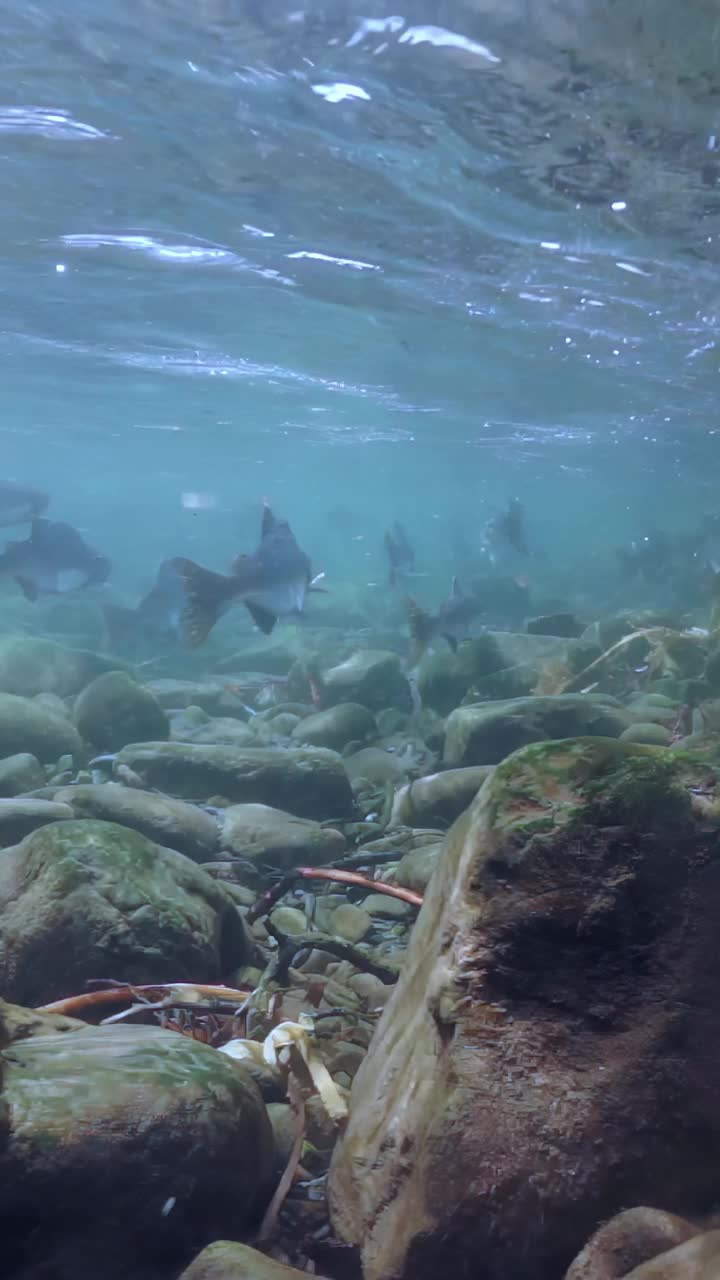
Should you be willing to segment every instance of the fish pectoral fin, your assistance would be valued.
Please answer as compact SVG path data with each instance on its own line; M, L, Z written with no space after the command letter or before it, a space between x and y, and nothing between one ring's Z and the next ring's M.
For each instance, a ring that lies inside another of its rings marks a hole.
M32 580L21 575L15 575L15 580L19 586L25 598L29 601L33 602L37 600L39 592L37 586Z
M255 604L245 601L245 605L253 621L262 633L267 635L271 633L277 621L277 615L269 610Z
M452 635L448 633L443 633L444 637L452 652L454 655L458 649L458 642L456 638Z
M188 559L178 558L171 562L181 581L185 594L185 601L181 616L181 630L188 647L195 648L202 644L214 626L237 594L237 585L233 579L206 569Z

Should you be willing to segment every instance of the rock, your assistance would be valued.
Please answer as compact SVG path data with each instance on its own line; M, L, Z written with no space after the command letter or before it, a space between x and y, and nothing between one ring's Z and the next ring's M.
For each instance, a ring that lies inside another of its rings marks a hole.
M669 746L672 740L672 736L669 730L662 725L651 722L646 723L638 722L631 725L620 734L620 741L643 743L650 745Z
M42 763L53 763L62 755L68 753L77 761L85 756L79 733L68 720L27 698L0 692L0 755L7 756L13 753L32 754Z
M406 825L415 827L450 824L467 808L492 770L490 766L478 766L473 768L453 769L419 778L402 787L395 795L390 820L390 826Z
M266 862L279 867L290 867L306 864L322 865L342 855L347 844L341 832L331 828L325 828L315 821L300 818L263 804L233 805L224 811L220 836L220 847L239 857Z
M257 1251L248 1246L230 1241L217 1240L209 1245L181 1275L178 1280L306 1280L307 1273L284 1265ZM322 1280L322 1276L315 1279Z
M70 817L99 819L131 828L162 845L170 847L198 862L212 861L217 851L219 840L219 828L216 819L198 807L162 794L127 787L114 783L65 787L57 792L54 799L70 807Z
M434 1280L439 1275L467 1274L467 1259L478 1259L483 1276L522 1277L531 1258L533 1280L557 1280L599 1223L628 1204L672 1205L686 1217L716 1202L720 1163L720 1100L714 1074L720 1048L720 954L716 942L720 894L720 768L671 751L602 739L529 746L501 764L451 830L412 935L405 964L354 1084L350 1122L334 1153L329 1186L334 1225L345 1239L362 1247L365 1280Z
M92 681L79 695L74 705L74 722L81 736L98 751L112 752L120 749L129 743L166 739L169 735L169 720L152 693L135 682L126 672L110 671Z
M189 726L186 721L172 726L172 738L177 741L204 744L215 744L241 747L248 745L255 745L255 735L244 721L230 717L206 718L203 723Z
M438 842L409 852L405 854L398 865L394 881L400 886L424 893L437 864L442 848L442 844Z
M556 613L529 618L526 624L526 630L528 634L546 636L569 638L579 638L583 633L585 629L577 620L572 613Z
M289 737L293 736L293 732L301 722L302 717L289 712L282 712L266 722L272 731L277 735Z
M302 720L295 728L292 735L297 741L320 747L325 747L340 751L349 742L356 740L363 741L375 734L377 730L374 717L366 707L356 703L346 702L309 716Z
M274 1181L278 1182L287 1166L294 1143L297 1129L297 1122L292 1107L287 1103L271 1102L266 1105L267 1114L272 1128L275 1152L274 1173Z
M44 786L45 782L45 772L35 756L28 753L17 753L0 760L0 798L13 797L25 792Z
M221 795L232 801L276 806L300 817L327 819L353 817L353 798L348 778L341 759L336 753L317 748L244 748L156 742L127 746L118 754L116 765L126 765L141 777L145 785L191 800L205 800L214 795Z
M62 698L74 695L98 675L122 665L117 660L89 650L67 648L52 641L22 634L0 637L0 691L27 697L43 693L57 694Z
M349 985L354 992L360 996L366 1008L370 1011L384 1007L394 987L385 984L378 978L373 975L365 973L359 973L349 979Z
M621 1280L636 1266L660 1254L665 1256L667 1251L699 1234L699 1228L686 1220L661 1210L644 1207L640 1207L620 1212L599 1228L569 1268L564 1280Z
M226 674L251 672L282 676L287 675L296 660L297 655L284 645L271 643L265 646L251 646L242 649L214 663L214 671Z
M272 922L281 932L291 935L298 935L307 931L308 921L303 911L289 906L278 906L272 913L270 918Z
M225 692L223 684L219 682L182 680L164 678L147 682L145 687L152 693L164 711L169 711L194 707L199 708L209 715L220 713L224 706Z
M374 925L370 914L362 908L348 903L344 903L336 908L332 915L331 927L334 934L352 943L356 943L362 940Z
M360 904L363 910L372 915L390 919L403 919L415 910L410 904L388 894L374 893L367 896Z
M258 1089L240 1065L207 1046L157 1027L122 1025L111 1027L87 1027L73 1034L45 1035L14 1044L3 1064L3 1097L9 1106L9 1126L0 1151L0 1214L6 1275L147 1280L176 1274L207 1241L242 1229L252 1221L267 1189L273 1162L272 1130Z
M720 1230L713 1230L696 1236L671 1250L637 1267L626 1275L625 1280L717 1280L720 1275Z
M83 989L88 979L110 975L121 982L146 983L177 981L215 982L247 960L248 945L242 919L226 889L183 855L161 847L124 826L89 820L55 822L33 833L0 856L0 989L7 998L22 1004L39 1005Z
M0 1000L0 1034L4 1047L18 1040L23 1040L39 1035L55 1034L84 1030L88 1024L77 1019L58 1014L40 1012Z
M579 694L515 698L504 702L482 703L458 708L448 717L443 762L450 767L496 764L516 750L533 742L582 736L618 737L628 725L628 718L621 705L607 695Z
M344 661L323 673L323 698L329 707L341 703L358 703L372 711L393 707L412 710L412 701L408 681L403 673L400 658L396 653L380 650L359 650Z
M4 849L15 844L37 829L50 823L70 819L74 816L71 808L66 804L54 801L36 798L17 797L0 801L0 848Z
M368 747L344 757L344 765L348 776L354 783L357 779L364 778L375 785L382 786L389 782L394 784L406 780L409 772L408 763L395 754L378 747Z

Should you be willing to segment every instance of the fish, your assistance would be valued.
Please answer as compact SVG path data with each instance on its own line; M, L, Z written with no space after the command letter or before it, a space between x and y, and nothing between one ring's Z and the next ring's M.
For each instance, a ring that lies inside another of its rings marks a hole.
M511 498L508 502L505 510L492 517L487 523L483 532L483 541L485 549L493 564L503 552L512 551L528 557L530 552L525 525L525 508L518 498Z
M185 595L181 624L183 636L189 647L196 648L205 640L216 623L230 608L238 604L245 605L255 625L266 635L271 633L279 617L302 613L307 591L324 591L317 583L323 575L313 576L309 557L299 546L287 522L277 518L267 503L263 510L260 542L254 554L238 556L231 567L229 576L214 572L186 558L176 558L171 562L181 579Z
M49 496L43 491L9 482L0 485L0 526L4 527L29 522L33 519L42 515L49 503Z
M88 545L78 530L65 522L52 522L44 518L37 518L31 521L31 532L26 540L9 542L0 556L0 575L10 575L19 585L26 599L34 602L40 595L61 594L105 583L110 575L112 566L110 560Z
M415 552L407 537L404 527L396 520L384 536L384 544L389 564L389 585L394 588L401 578L420 576L415 574Z
M407 597L406 606L412 646L411 655L411 666L415 666L434 639L439 636L444 638L454 653L458 648L458 640L467 637L470 623L483 611L483 604L478 596L464 593L456 576L452 580L450 596L443 601L434 615L421 608L413 598Z
M102 610L105 621L108 646L112 649L133 649L180 641L182 612L185 598L182 580L171 559L165 559L159 565L153 586L134 608L108 603L103 604Z

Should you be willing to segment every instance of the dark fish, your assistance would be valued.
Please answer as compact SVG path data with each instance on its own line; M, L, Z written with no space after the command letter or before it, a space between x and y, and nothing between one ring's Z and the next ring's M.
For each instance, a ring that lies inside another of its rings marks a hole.
M451 592L448 598L442 602L436 614L431 614L420 607L415 600L410 598L406 601L410 632L412 643L411 664L415 665L433 640L440 635L446 640L453 652L457 650L458 640L467 637L470 623L482 612L483 606L478 596L465 594L462 590L457 578L453 578Z
M9 482L0 485L0 526L9 526L28 522L41 515L47 507L49 502L49 496L41 491Z
M176 568L173 560L164 560L159 566L154 585L134 608L109 603L103 605L108 647L113 650L133 649L177 642L180 638L182 617L185 601L183 581Z
M28 600L35 600L39 595L64 593L104 583L111 573L111 562L88 545L78 531L68 523L54 522L41 518L32 520L30 536L24 541L9 542L0 557L0 573L12 576L19 585Z
M525 510L523 504L515 497L508 501L505 511L499 513L488 521L484 531L484 543L490 557L493 561L504 551L511 550L526 556L530 554L525 525Z
M278 617L302 612L307 590L321 590L313 579L310 558L301 550L287 522L276 519L269 506L264 506L260 543L254 554L237 556L228 576L213 572L187 559L177 558L172 563L183 582L185 601L181 622L184 639L193 648L202 643L220 617L231 607L241 603L246 606L256 626L265 634L271 634Z
M408 539L404 528L398 521L394 521L391 527L384 535L384 544L389 563L389 584L394 587L401 578L415 576L415 552Z

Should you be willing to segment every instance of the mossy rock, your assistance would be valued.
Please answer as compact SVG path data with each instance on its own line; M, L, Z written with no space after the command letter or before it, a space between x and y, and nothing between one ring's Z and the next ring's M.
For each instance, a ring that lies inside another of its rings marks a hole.
M86 687L76 700L74 710L75 725L82 737L98 751L113 752L130 743L161 740L169 738L170 728L167 716L152 693L138 684L131 676L121 671L112 671L99 676Z
M568 694L551 696L538 696L474 704L459 708L450 715L447 721L443 763L450 768L495 764L523 746L546 739L592 735L617 738L628 725L629 717L619 703L605 695Z
M50 640L24 635L9 635L0 638L0 690L22 696L30 697L43 692L55 693L62 697L72 696L100 674L118 666L117 660L90 650L67 648Z
M660 746L669 746L671 742L671 735L670 730L660 723L638 721L624 730L620 737L622 741L641 743Z
M175 1276L209 1240L248 1228L267 1196L273 1165L273 1141L269 1120L257 1087L239 1063L187 1037L155 1027L124 1025L112 1027L86 1027L71 1034L47 1034L14 1043L4 1062L3 1096L10 1112L0 1156L0 1212L6 1275L147 1280Z
M0 692L0 756L6 757L12 754L25 753L35 756L42 764L54 763L63 755L70 754L76 764L81 763L86 754L79 734L69 720L47 707L27 698Z
M183 855L157 845L135 831L115 824L90 820L55 822L37 830L0 856L0 989L7 998L26 1005L38 1005L84 989L88 979L109 975L121 982L140 983L180 981L216 982L247 960L248 944L242 919L224 886Z

